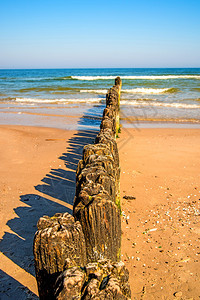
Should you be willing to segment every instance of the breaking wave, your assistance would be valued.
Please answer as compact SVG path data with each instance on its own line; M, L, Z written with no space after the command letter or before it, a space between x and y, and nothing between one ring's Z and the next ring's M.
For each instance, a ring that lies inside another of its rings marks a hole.
M24 98L16 98L15 102L28 103L39 103L43 104L48 103L58 103L56 104L63 103L93 103L100 102L101 99L97 98L91 98L75 99L77 98L71 99L63 99L65 98L59 99L46 99Z
M80 93L89 93L102 94L106 94L108 90L102 89L93 90L91 89L88 89L84 90L80 90Z
M154 94L171 93L175 93L179 91L179 89L173 88L162 88L158 89L150 88L136 88L134 89L122 89L122 92L125 93L131 93L136 94L134 93L149 94Z
M121 91L122 93L137 94L154 94L171 93L175 93L179 91L179 89L173 88L162 88L158 89L148 88L136 88L132 89L122 89ZM95 89L97 90L91 89L87 89L85 90L80 90L80 93L89 93L102 94L106 94L108 90L102 89Z
M21 91L21 93L34 91L35 92L50 92L59 91L64 92L68 91L73 92L80 91L77 89L68 87L56 86L50 86L46 87L38 87L24 88L19 90L20 93Z
M200 75L155 75L141 76L137 75L139 76L120 76L121 79L134 80L142 80L140 79L147 80L158 80L177 79L200 79ZM71 76L71 79L91 81L96 80L112 80L116 78L116 74L115 76L109 75L111 76ZM69 77L66 77L66 79L69 79Z
M123 105L141 106L146 106L163 107L181 108L190 109L195 109L200 108L200 105L192 104L186 104L173 102L173 103L154 102L148 101L143 101L131 100L133 101L127 100L124 100L120 101L120 104Z

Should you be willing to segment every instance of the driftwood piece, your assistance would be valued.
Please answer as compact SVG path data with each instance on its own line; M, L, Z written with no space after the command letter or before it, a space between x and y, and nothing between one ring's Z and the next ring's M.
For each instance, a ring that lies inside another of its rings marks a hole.
M35 235L34 244L34 253L36 276L40 299L50 299L53 292L53 287L56 279L61 272L67 268L74 266L84 266L86 263L86 253L85 240L80 222L74 220L72 216L67 213L61 214L58 213L51 218L47 216L40 218L38 222L38 230Z
M56 282L54 293L54 300L70 300L74 299L79 300L87 300L92 299L97 300L101 300L105 299L110 300L126 300L131 299L130 287L128 282L129 274L123 262L114 263L108 260L100 260L95 263L90 263L86 265L84 269L77 267L72 268L65 271L59 276Z

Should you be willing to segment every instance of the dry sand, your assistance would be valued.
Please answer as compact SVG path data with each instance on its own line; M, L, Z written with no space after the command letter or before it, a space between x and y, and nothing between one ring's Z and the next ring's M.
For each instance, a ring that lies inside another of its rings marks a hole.
M200 233L199 217L200 201L200 161L199 157L200 147L200 129L123 129L118 144L120 151L121 176L122 220L122 258L125 262L130 272L130 281L132 292L132 299L199 299L200 293L199 277L200 273L199 257L200 253L199 245ZM81 156L83 146L88 143L92 143L97 132L93 131L79 132L54 129L18 126L0 126L0 168L1 172L0 185L1 192L0 209L0 236L2 240L0 244L0 263L1 267L0 280L0 299L37 299L37 290L34 273L32 250L33 237L36 230L36 224L39 217L45 214L52 215L56 212L71 211L75 187L75 172L77 163Z
M49 194L53 191L52 184L56 185L56 181L50 178L50 169L61 170L65 169L65 161L57 158L66 150L66 142L73 136L74 132L47 128L26 127L16 126L0 126L0 173L1 171L0 186L1 193L0 202L0 237L2 240L0 244L0 280L0 299L32 299L38 299L33 295L37 293L37 289L34 274L33 260L32 251L33 237L36 230L36 224L38 217L42 214L54 213L65 205L69 207L71 205L66 203L54 195L47 195L49 186ZM43 178L47 186L43 193L34 187L44 185ZM47 178L46 174L49 174Z
M192 129L142 129L140 130L123 130L119 141L121 169L121 191L123 216L122 221L122 255L130 273L130 281L132 292L132 299L200 299L200 286L199 282L200 276L200 202L200 130Z

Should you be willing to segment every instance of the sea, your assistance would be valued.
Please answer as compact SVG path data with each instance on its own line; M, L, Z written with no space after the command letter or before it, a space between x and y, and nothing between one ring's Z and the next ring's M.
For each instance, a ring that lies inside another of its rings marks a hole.
M121 124L125 127L150 126L187 126L200 127L200 68L117 68L107 69L104 68L100 69L28 69L10 70L0 69L0 125L23 125L53 127L65 129L74 129L86 127L95 128L99 126L105 105L106 93L114 84L114 79L119 75L122 80L122 86L120 106L120 112Z

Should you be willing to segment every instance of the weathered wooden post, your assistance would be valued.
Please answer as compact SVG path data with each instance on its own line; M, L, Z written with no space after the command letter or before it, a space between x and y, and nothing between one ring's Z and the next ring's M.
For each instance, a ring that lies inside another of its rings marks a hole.
M119 109L121 85L121 80L118 76L115 81L115 85L109 90L106 96L106 107L104 111L99 133L93 145L88 145L84 147L82 160L79 161L76 174L76 192L73 209L73 217L67 213L63 214L57 214L51 218L47 216L42 217L38 222L38 230L35 235L34 244L34 252L36 276L38 285L39 295L41 300L55 300L74 299L79 300L96 299L130 299L131 295L128 279L128 271L120 260L121 256L121 222L120 199L120 176L119 155L116 140L119 130Z
M56 283L56 287L54 293L55 299L62 300L70 300L74 299L81 300L87 300L91 299L98 300L100 299L123 300L131 299L131 295L130 288L128 283L129 275L128 271L125 267L123 262L114 263L108 260L99 260L96 262L87 264L84 269L77 267L72 268L65 271L59 276Z
M86 253L85 240L80 222L74 220L74 219L69 213L59 214L59 213L51 218L47 216L40 218L38 222L38 230L35 235L34 244L34 253L36 276L38 286L39 296L41 300L54 299L53 295L55 282L58 276L67 268L75 266L83 266L87 263L86 258Z

